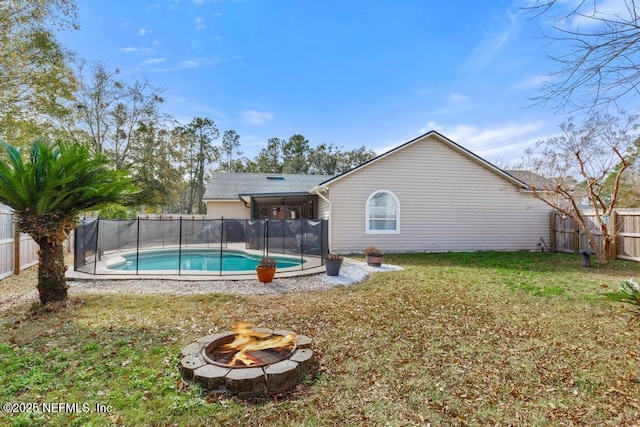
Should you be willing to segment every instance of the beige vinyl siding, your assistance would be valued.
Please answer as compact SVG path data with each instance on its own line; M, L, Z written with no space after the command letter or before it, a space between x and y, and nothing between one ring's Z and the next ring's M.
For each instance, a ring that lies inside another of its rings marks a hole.
M367 245L376 245L386 252L505 250L536 249L540 236L549 242L549 208L497 173L435 137L429 136L384 157L330 184L332 250L339 252L361 252ZM395 194L400 204L400 234L365 234L365 204L371 193L378 190L386 190Z
M246 207L240 200L207 200L207 218L213 218L218 219L222 217L230 219L250 219L250 209Z
M318 218L323 219L329 219L330 217L330 204L321 197L318 197ZM324 196L328 198L328 194L323 194Z

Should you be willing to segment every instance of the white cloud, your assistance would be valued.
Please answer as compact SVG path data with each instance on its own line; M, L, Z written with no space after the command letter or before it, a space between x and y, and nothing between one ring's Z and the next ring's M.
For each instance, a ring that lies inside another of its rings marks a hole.
M198 58L187 60L181 61L174 65L170 65L163 67L153 68L148 71L155 72L172 72L181 70L186 69L191 69L203 67L210 67L228 61L220 58L215 57L213 58Z
M517 89L525 89L525 90L538 88L550 79L548 75L527 75L519 82L513 86Z
M440 95L435 93L431 97L438 95L438 99L441 99L437 107L432 113L436 115L454 115L458 116L464 113L474 106L478 102L475 102L467 95L455 92L451 92Z
M465 95L457 93L452 93L447 96L447 98L449 103L452 104L460 104L465 103L470 99Z
M260 126L265 124L269 122L273 119L273 114L269 112L260 111L256 110L245 110L241 112L241 121L246 124L254 126Z
M498 24L498 26L503 28L485 31L482 41L474 50L463 66L476 70L484 68L508 41L515 37L518 31L519 27L517 19L515 15L507 11L506 14L506 19L502 18Z
M143 61L142 62L143 65L156 64L162 63L166 61L168 59L164 57L160 57L162 58L149 58Z
M149 34L153 31L152 30L148 30L144 28L140 28L138 34L141 36L146 36L144 35Z
M192 60L186 60L178 63L177 66L178 69L190 68L194 68L198 67L199 64L198 61Z
M611 19L616 20L618 15L629 18L629 11L625 1L617 0L602 0L598 2L582 2L576 3L575 0L568 4L572 12L577 6L580 14L574 15L572 21L565 23L575 30L579 28L585 32L585 27L590 28L602 25L602 20Z
M525 121L523 122L513 122L487 127L465 124L460 124L450 127L444 126L434 122L428 122L426 127L420 129L421 134L434 130L481 157L494 163L498 159L502 163L515 163L523 157L526 149L532 147L537 140L546 139L549 135L546 123L541 121Z
M546 123L539 121L534 122L514 123L509 123L502 125L489 128L481 128L474 125L460 124L453 127L446 127L433 122L428 122L428 127L420 130L424 133L431 129L438 131L453 141L471 146L480 147L497 144L526 136L544 129Z
M118 48L117 50L124 52L128 54L130 53L134 53L138 52L150 54L154 52L151 49L143 47L136 47L129 46L122 48Z
M168 99L166 107L168 112L181 124L188 124L193 118L198 116L203 117L210 117L218 121L227 121L228 117L225 113L212 107L210 104L202 104L196 101L187 98L179 97ZM242 139L245 140L244 134Z

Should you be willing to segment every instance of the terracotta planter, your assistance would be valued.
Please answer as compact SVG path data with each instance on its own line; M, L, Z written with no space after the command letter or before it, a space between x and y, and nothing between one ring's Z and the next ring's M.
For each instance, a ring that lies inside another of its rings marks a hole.
M263 283L270 283L272 282L275 275L276 269L276 267L257 267L256 269L259 281Z
M383 262L384 256L383 254L366 254L367 264L370 266L376 267L380 267Z
M339 261L331 260L325 260L326 275L331 276L338 276L341 268L342 262L344 260L337 260Z

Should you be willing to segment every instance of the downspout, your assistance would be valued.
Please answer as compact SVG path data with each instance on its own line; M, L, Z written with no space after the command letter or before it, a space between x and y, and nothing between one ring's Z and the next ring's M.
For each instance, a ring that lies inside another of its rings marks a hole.
M331 251L332 241L332 230L333 226L332 209L332 202L322 194L321 193L322 188L327 189L327 187L321 187L315 186L311 191L328 203L329 207L329 219L328 217L329 223L328 233L329 247L329 251Z

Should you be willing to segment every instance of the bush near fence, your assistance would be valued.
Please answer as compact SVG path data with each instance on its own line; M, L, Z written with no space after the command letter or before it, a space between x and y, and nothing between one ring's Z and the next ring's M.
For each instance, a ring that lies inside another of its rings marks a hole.
M620 259L640 261L640 209L616 209L608 220L609 229L614 229L616 244L611 247L610 259ZM577 222L563 214L553 211L551 215L551 247L554 251L578 254L580 251L589 249L586 235ZM597 245L602 244L602 239L595 213L591 211L585 211L584 215Z

